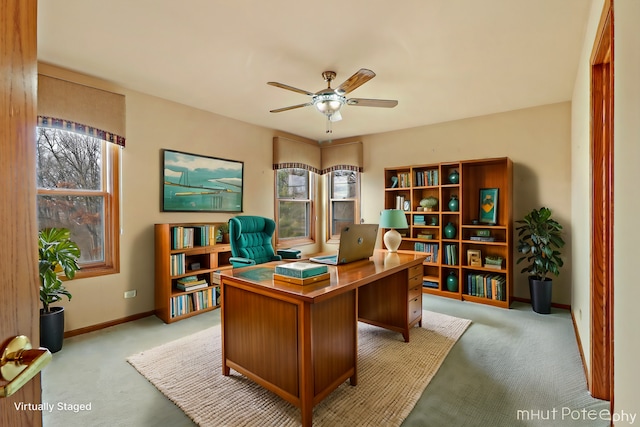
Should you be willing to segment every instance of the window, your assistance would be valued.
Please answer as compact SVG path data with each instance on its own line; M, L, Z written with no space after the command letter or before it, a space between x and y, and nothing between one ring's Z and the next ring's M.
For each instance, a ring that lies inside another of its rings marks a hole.
M328 203L328 211L329 211L327 228L328 240L337 240L343 227L350 224L358 223L360 203L360 172L349 170L336 170L331 172L327 175L328 183L327 187Z
M85 277L119 272L118 250L119 244L119 147L115 144L87 135L54 128L37 127L37 212L39 229L53 227L62 227L70 229L72 239L80 246L81 256L79 263L81 268L76 277Z
M301 168L276 169L276 193L277 197L276 204L277 245L288 245L315 242L314 229L314 220L315 216L313 202L313 173Z

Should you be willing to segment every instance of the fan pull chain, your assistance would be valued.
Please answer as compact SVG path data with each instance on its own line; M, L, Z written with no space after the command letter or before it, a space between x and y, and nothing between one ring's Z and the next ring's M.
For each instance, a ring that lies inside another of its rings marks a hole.
M326 133L332 133L332 123L329 117L327 117L326 128Z

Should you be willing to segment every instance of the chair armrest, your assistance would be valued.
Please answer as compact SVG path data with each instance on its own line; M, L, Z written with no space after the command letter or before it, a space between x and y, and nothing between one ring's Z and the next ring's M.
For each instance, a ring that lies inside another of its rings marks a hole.
M284 259L300 259L301 257L301 252L300 250L292 249L281 249L276 252Z
M271 257L271 261L281 261L282 259L283 258L279 255L274 255Z
M253 265L256 265L256 262L253 260L248 258L238 257L231 257L229 260L233 267L236 268Z

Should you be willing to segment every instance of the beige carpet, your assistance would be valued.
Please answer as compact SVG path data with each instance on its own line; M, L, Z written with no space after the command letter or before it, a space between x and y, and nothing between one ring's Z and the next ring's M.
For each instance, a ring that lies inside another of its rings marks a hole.
M401 334L360 323L358 328L359 334L358 385L354 388L346 381L313 409L313 426L369 426L373 425L396 426L401 424L437 371L451 348L471 323L471 321L433 312L423 311L423 328L411 329L410 343L404 343ZM127 361L200 426L296 426L300 424L299 409L232 370L229 378L221 375L220 327L217 326L129 357Z

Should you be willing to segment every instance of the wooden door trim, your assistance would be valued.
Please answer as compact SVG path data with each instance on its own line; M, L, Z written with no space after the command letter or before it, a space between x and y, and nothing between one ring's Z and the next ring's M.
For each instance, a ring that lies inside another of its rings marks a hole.
M591 257L591 370L589 378L589 387L592 395L597 398L613 401L613 288L614 284L613 271L613 206L614 194L613 171L613 104L614 91L613 0L606 0L604 6L591 57L591 146L592 194Z

